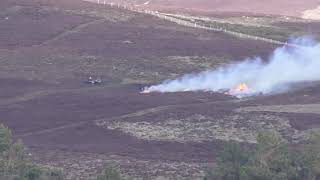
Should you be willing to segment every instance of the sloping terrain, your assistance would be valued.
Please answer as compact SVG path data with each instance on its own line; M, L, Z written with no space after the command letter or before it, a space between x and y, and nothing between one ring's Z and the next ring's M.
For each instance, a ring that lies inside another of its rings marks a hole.
M124 0L111 1L113 2L128 3L151 8L160 9L165 10L163 9L197 12L220 12L233 13L237 12L253 14L267 14L280 15L301 17L310 18L314 19L318 11L316 7L320 6L320 1L318 0L293 1L287 0L271 0L267 1L245 0L149 0L151 1L143 0L126 1Z
M244 58L260 55L265 57L277 46L265 42L236 38L223 33L184 27L147 15L75 0L27 0L22 2L17 0L0 1L1 12L0 21L0 84L0 106L1 122L10 127L17 138L22 138L34 159L39 163L63 167L70 176L86 179L106 163L119 165L123 173L142 179L170 178L177 179L201 179L204 173L215 161L215 156L221 147L221 142L227 139L232 139L247 143L255 141L255 135L260 128L275 128L285 136L294 140L300 140L307 129L319 127L319 114L301 110L296 113L286 110L296 106L286 106L284 111L260 111L265 106L302 104L319 104L320 98L318 85L285 94L281 94L270 97L259 97L240 100L223 94L193 92L158 94L139 94L144 86L187 73L200 71L239 61ZM89 76L102 79L102 83L97 85L87 83ZM257 105L257 109L245 108Z

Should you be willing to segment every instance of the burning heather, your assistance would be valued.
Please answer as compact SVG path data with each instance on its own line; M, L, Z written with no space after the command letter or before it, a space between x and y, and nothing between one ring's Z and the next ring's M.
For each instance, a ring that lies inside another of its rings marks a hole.
M239 97L248 96L246 95L251 95L252 93L250 89L249 88L246 83L241 83L235 88L231 89L227 92L224 93L230 95L231 95Z
M215 70L210 70L194 74L188 74L174 80L167 80L160 84L145 88L143 93L156 92L168 92L191 91L217 91L226 90L224 93L239 97L256 95L261 93L266 94L277 93L287 91L291 84L308 81L316 81L320 80L320 44L308 38L300 38L292 41L300 47L287 47L287 46L278 48L273 52L268 61L264 63L261 58L247 59L243 62L226 66Z

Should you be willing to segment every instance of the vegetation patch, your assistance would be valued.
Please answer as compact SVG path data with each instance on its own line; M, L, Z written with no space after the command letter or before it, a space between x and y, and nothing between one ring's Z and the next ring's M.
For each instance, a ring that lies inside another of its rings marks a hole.
M318 179L320 176L320 168L319 133L313 133L309 139L298 144L289 144L277 133L273 131L262 131L257 137L257 145L253 148L242 146L239 143L232 141L226 143L225 147L219 156L216 168L209 172L205 179L206 180L271 180L269 179L276 180L305 180Z
M199 142L210 141L214 139L223 140L232 140L242 142L256 143L256 136L261 129L274 129L287 137L298 139L302 137L303 133L291 127L288 120L279 116L248 113L241 113L228 116L221 118L214 118L206 115L198 114L179 119L173 118L164 119L164 120L156 122L146 122L142 121L136 122L130 122L130 120L118 120L110 122L106 122L99 124L109 129L117 129L141 139L150 140L186 142Z
M262 106L255 106L242 108L238 109L238 111L251 112L277 112L294 113L305 113L316 114L320 114L319 108L320 110L320 104L296 104L294 105L280 105Z

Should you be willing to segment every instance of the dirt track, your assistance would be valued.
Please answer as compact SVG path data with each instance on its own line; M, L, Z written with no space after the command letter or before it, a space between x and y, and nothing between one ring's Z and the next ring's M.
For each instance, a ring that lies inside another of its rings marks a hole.
M144 86L187 73L199 71L242 60L244 57L260 55L266 57L274 49L275 45L252 40L237 39L225 34L183 27L149 16L73 0L41 1L41 5L32 0L22 1L0 1L0 7L4 9L0 22L0 73L1 77L0 100L1 122L13 129L14 136L22 138L37 162L64 167L70 176L74 175L85 179L106 163L112 162L119 165L123 172L132 176L148 179L159 177L178 179L201 179L205 170L214 163L216 154L220 149L222 140L232 139L244 142L255 142L254 136L260 128L275 128L286 137L295 140L302 138L305 130L319 126L319 115L302 111L297 115L288 110L282 112L241 111L242 108L265 105L316 104L320 102L319 86L317 85L284 94L239 100L222 94L196 92L192 93L144 94L139 93ZM100 77L104 80L101 85L96 86L85 83L89 76Z

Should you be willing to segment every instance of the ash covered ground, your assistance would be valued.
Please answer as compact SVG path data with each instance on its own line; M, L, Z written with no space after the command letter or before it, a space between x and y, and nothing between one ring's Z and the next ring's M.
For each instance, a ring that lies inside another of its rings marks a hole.
M139 179L201 179L207 169L214 165L216 155L224 141L232 139L245 143L255 143L255 137L260 129L275 129L290 141L300 141L310 129L320 128L320 85L316 82L300 87L286 93L269 96L262 96L239 99L225 94L206 92L190 92L141 94L142 87L159 83L167 79L172 79L187 73L198 72L236 62L248 57L260 56L267 57L277 46L266 42L236 38L220 32L215 32L181 26L147 15L76 0L37 1L33 0L1 0L0 5L0 84L0 122L12 129L15 136L23 140L35 161L42 164L63 167L70 177L78 177L86 179L106 163L118 165L123 173ZM318 22L291 22L280 21L273 25L294 31L298 27L307 33L320 26ZM101 78L103 82L96 85L85 83L90 76L94 78Z

